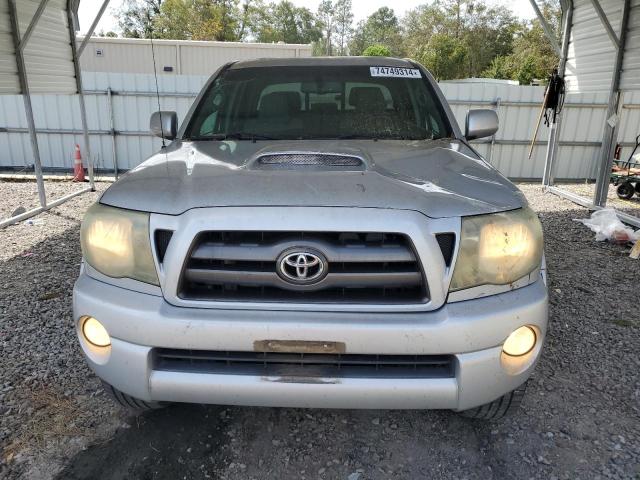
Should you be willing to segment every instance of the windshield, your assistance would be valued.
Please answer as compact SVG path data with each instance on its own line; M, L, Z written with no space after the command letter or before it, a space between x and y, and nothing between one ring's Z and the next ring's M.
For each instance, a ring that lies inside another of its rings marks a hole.
M451 136L451 129L435 92L419 70L406 68L357 66L345 67L320 66L316 67L264 67L229 69L222 73L211 85L198 106L187 128L185 137L194 140L219 140L230 138L241 140L330 139L398 139L427 140Z

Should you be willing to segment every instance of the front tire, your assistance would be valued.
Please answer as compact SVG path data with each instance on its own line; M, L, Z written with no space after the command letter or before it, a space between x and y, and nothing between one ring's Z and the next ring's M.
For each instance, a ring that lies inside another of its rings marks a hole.
M516 389L489 403L475 408L459 412L462 416L473 419L489 421L493 421L501 419L506 416L514 414L518 410L525 393L526 387L526 383Z
M156 410L164 407L168 404L165 402L161 402L145 401L138 399L120 391L111 385L103 381L102 380L102 385L105 392L115 403L135 414L140 414L147 411Z

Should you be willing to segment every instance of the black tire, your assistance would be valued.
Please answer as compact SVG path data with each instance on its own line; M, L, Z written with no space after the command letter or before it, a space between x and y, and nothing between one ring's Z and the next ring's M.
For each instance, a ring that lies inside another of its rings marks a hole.
M635 184L635 188L636 194L638 194L640 197L640 182L638 182Z
M624 182L618 186L616 191L618 198L628 200L632 198L636 192L636 190L631 182Z
M498 420L506 416L514 413L518 410L525 393L526 387L526 382L525 384L495 400L479 407L459 412L462 416L473 419L489 421L493 421Z
M145 412L162 408L169 404L166 402L150 402L141 400L124 393L115 388L111 385L103 381L102 382L103 388L107 395L116 403L133 413L140 414Z

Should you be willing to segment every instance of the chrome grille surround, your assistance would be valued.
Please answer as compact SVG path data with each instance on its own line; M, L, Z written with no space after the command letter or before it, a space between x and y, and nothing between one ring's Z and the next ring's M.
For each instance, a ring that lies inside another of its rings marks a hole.
M223 309L228 311L229 318L233 318L233 310L270 310L308 312L312 319L315 312L421 312L437 310L445 303L449 284L457 255L458 241L455 246L450 267L446 265L436 235L442 233L452 233L459 236L461 224L460 218L430 218L418 212L408 210L350 207L300 207L263 206L259 207L217 207L192 209L179 215L150 214L150 236L158 229L175 231L161 264L157 262L157 253L153 245L160 285L158 291L170 305L200 309ZM428 287L428 297L421 303L392 302L384 303L310 303L303 300L280 302L197 300L181 298L179 280L195 238L203 231L274 231L275 226L285 232L365 232L400 233L410 239Z

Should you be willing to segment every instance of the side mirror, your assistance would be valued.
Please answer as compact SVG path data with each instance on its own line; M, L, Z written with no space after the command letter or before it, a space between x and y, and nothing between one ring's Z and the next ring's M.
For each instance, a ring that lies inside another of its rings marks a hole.
M467 140L471 140L489 137L494 135L499 130L499 121L497 113L493 110L487 109L479 109L475 110L469 110L466 117L465 130L465 137Z
M175 139L177 135L178 121L176 112L170 111L155 111L150 118L150 130L153 135L170 140Z

